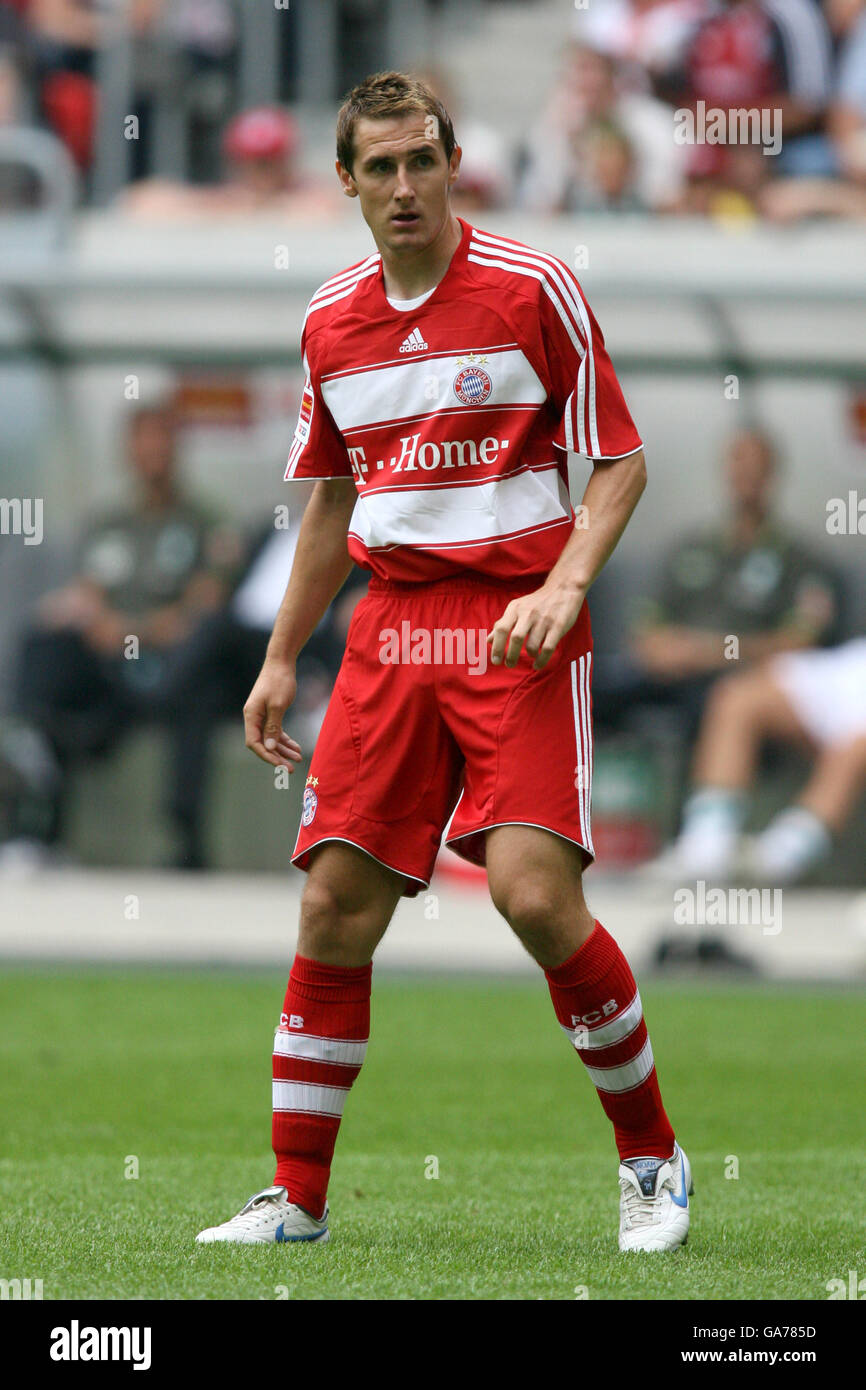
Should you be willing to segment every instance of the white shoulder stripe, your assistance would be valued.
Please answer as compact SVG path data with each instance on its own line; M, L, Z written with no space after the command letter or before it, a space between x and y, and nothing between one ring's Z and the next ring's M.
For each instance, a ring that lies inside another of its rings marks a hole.
M552 280L559 289L581 323L584 319L583 307L578 281L569 268L561 259L549 253L531 248L526 248L490 234L475 232L482 243L514 259L522 259L525 263L538 266L545 266L549 269Z
M563 306L567 311L575 327L586 339L588 325L576 283L569 285L567 268L560 262L544 253L518 252L506 243L488 236L483 243L470 244L470 249L487 256L504 258L508 263L501 268L518 271L520 267L533 268L542 272L540 276L536 273L535 278L541 279L548 291L555 290ZM563 310L556 304L561 316ZM550 295L555 304L556 299Z
M503 270L533 278L539 282L557 311L576 351L583 357L585 349L572 318L565 310L559 298L543 272L522 264L509 263L490 255L474 255L470 252L467 258L469 262Z
M311 313L338 301L352 294L362 280L378 272L378 264L372 266L342 287L326 297L317 298L310 302L304 320L305 325Z
M311 298L311 303L315 302L319 297L330 293L337 288L341 287L350 280L354 280L364 273L371 265L379 263L380 257L377 252L370 256L355 266L331 277L318 287Z
M486 244L476 243L478 250L488 251L491 259L470 254L468 259L479 264L490 264L538 279L560 316L573 344L582 357L577 384L576 416L578 428L578 452L589 457L600 457L601 450L597 429L596 400L596 378L591 326L576 281L573 290L568 284L571 275L563 263L545 253L516 252L505 241L482 233ZM579 320L586 346L585 351L572 326L573 316ZM493 257L494 248L497 255L507 257L504 263Z

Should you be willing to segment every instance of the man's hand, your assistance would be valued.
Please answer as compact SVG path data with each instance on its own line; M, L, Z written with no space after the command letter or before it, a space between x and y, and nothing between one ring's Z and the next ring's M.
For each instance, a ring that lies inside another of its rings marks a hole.
M535 657L533 669L539 670L546 666L559 642L576 622L585 598L586 590L574 584L546 584L534 592L510 601L486 640L491 644L491 664L500 664L504 660L506 666L515 667L525 644L528 655Z
M267 657L244 707L245 741L248 748L264 761L274 766L287 767L290 773L294 770L293 764L299 762L302 755L300 746L282 730L282 718L296 697L297 685L294 663L280 662Z

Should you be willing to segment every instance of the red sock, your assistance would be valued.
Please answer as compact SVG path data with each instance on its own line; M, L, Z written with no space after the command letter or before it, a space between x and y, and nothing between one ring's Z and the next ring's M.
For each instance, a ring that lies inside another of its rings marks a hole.
M273 1061L273 1115L272 1142L277 1161L275 1184L286 1187L289 1199L318 1219L323 1215L333 1154L345 1100L363 1061L369 1035L372 964L353 968L327 965L296 955L291 971L280 1024L275 1033Z
M662 1104L650 1042L634 977L622 950L598 921L586 942L561 966L545 972L557 1018L586 1066L608 1118L612 1121L620 1159L642 1156L670 1157L674 1150L674 1133Z

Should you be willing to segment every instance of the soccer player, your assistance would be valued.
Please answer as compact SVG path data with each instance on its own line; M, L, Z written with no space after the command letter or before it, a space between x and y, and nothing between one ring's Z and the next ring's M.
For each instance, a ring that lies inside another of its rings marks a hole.
M263 667L244 708L247 746L266 762L291 769L302 753L281 723L294 698L296 657L356 561L371 572L368 593L354 612L343 662L312 759L293 862L306 871L297 948L273 1051L274 1184L253 1196L233 1219L199 1233L200 1242L327 1241L327 1182L344 1105L364 1059L369 1031L372 957L399 900L428 886L443 833L463 858L486 867L492 901L545 973L558 1022L584 1062L613 1129L620 1160L620 1250L669 1250L686 1242L691 1172L664 1109L638 988L619 945L585 907L581 877L594 855L590 821L592 640L585 594L614 548L646 484L642 448L595 320L571 271L558 258L471 226L451 213L449 195L461 163L450 118L429 87L391 71L368 78L348 95L337 118L337 172L347 197L357 198L378 250L323 284L310 301L301 338L307 381L285 476L319 480L304 516L292 571ZM594 465L577 518L568 498L567 450L585 454Z

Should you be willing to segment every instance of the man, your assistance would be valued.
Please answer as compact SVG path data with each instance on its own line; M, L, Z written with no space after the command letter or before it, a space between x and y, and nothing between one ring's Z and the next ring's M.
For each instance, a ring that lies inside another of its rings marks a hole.
M176 836L176 867L200 869L205 861L203 825L212 723L188 689L193 653L201 627L224 605L240 556L239 538L204 506L186 496L177 476L175 421L170 405L158 403L136 407L128 422L128 448L135 492L132 501L93 521L81 544L77 577L62 589L43 596L34 623L24 636L14 684L13 718L0 731L0 759L16 767L23 782L12 817L10 841L0 860L17 863L27 849L37 862L61 839L68 768L85 757L107 752L134 725L154 719L166 726L170 743L167 809Z
M779 464L776 447L767 433L753 427L740 430L725 444L724 480L730 512L723 523L684 537L670 552L656 595L641 603L633 637L633 656L643 685L634 677L619 695L677 704L688 737L696 730L709 688L731 668L730 637L738 639L737 661L750 665L784 651L826 642L838 617L838 582L825 565L816 559L773 515Z
M327 1184L343 1103L364 1059L369 1029L372 956L401 895L413 896L429 882L444 827L463 857L486 866L494 904L545 972L558 1020L588 1066L614 1130L621 1161L620 1249L666 1250L683 1244L688 1230L691 1174L663 1107L638 990L622 952L584 904L580 877L593 856L590 820L592 646L585 592L613 549L646 483L642 450L596 324L571 272L556 258L476 230L453 216L448 198L461 162L449 115L427 87L397 72L371 76L351 92L338 115L337 171L346 196L358 199L378 252L325 283L311 300L302 337L307 379L286 476L320 479L305 514L291 576L262 670L245 706L246 744L268 764L291 768L302 754L281 723L295 696L295 658L356 560L371 571L369 591L353 614L343 663L310 768L294 862L306 871L298 944L275 1042L273 1143L277 1159L276 1179L227 1223L201 1232L198 1241L327 1241ZM577 528L566 485L567 449L585 452L595 463Z

